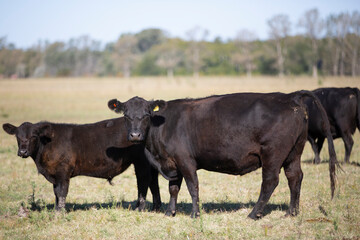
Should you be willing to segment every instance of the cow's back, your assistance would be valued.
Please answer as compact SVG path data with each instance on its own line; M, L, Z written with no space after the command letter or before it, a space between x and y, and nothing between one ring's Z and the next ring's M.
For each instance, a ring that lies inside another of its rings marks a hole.
M105 178L112 178L126 169L131 163L132 154L140 151L136 151L137 146L134 146L126 140L124 122L122 118L117 118L91 124L75 125L77 124L52 124L52 128L54 132L54 137L51 142L45 145L43 155L43 159L48 162L47 166L43 166L53 175L57 171L62 171L68 173L71 177L79 175L84 175Z
M170 156L175 156L186 153L190 154L189 158L196 159L198 168L203 168L208 170L236 174L242 174L255 169L246 167L251 158L260 158L262 149L270 143L274 145L274 149L278 148L284 149L288 144L289 152L297 139L295 136L307 131L305 108L295 95L277 93L267 94L244 93L242 94L234 94L197 99L178 100L168 102L166 110L158 114L165 116L165 120L163 125L157 128L151 128L150 132L151 140L156 149ZM262 166L259 162L256 167Z

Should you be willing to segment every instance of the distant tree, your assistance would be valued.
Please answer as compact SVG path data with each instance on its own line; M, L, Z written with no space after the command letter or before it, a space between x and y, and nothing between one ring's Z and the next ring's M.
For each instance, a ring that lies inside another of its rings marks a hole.
M153 29L146 29L135 35L135 36L137 40L137 46L141 53L142 52L143 53L149 50L152 46L160 44L165 41L165 36L164 32L160 29L155 29L157 28Z
M178 41L172 40L168 40L157 47L159 48L156 49L158 57L157 62L156 60L157 65L167 70L167 76L171 79L174 75L174 69L180 62L183 58L183 53L179 47L178 46Z
M133 35L129 34L125 35L122 35L115 44L114 47L114 51L113 58L117 66L122 70L123 76L127 78L130 77L131 73L131 69L134 65L137 59L137 55L138 50L137 46L138 42L137 38Z
M11 76L17 77L17 73L21 73L21 77L23 77L24 73L23 62L23 51L20 49L16 49L15 45L10 43L8 44L5 37L4 37L0 39L0 75L4 76L5 77L13 77Z
M271 18L268 22L268 23L270 30L269 35L271 39L275 40L276 47L277 53L277 57L279 76L283 76L284 74L284 66L286 49L285 46L285 40L288 35L289 35L290 31L291 24L288 16L286 15L280 14Z
M248 77L252 77L252 72L255 68L254 61L253 47L253 43L257 38L256 34L250 30L244 29L237 33L236 37L234 42L238 50L238 51L233 54L232 58L232 62L237 66L241 64L245 65L246 72Z
M201 70L204 75L231 75L235 74L239 72L232 62L232 55L236 49L234 44L231 40L227 43L224 43L216 39L212 42L208 41L204 42L204 47L207 51L202 51L201 57L202 61L202 65Z
M188 37L190 41L189 54L190 55L189 59L193 69L193 76L197 78L199 76L199 72L202 65L201 51L205 51L205 47L204 42L209 33L208 30L202 28L198 26L196 26L188 31L186 34Z
M72 71L73 76L84 76L88 75L92 76L94 75L98 75L100 71L99 69L100 63L100 42L92 39L88 35L84 35L70 40L67 45L67 49L70 53L74 59L75 63Z
M162 70L156 63L157 56L150 52L146 52L141 58L136 65L136 66L134 69L134 75L147 76L158 76L164 73Z
M318 74L317 64L319 60L318 45L318 40L322 35L322 34L324 27L324 22L320 17L319 13L317 9L312 9L308 11L302 16L302 17L299 22L299 26L305 29L305 36L306 36L311 40L312 52L310 59L311 64L312 68L312 74L314 78L317 78Z
M332 54L333 66L333 75L338 75L339 73L342 77L345 73L345 46L346 36L349 32L350 25L351 21L350 15L347 13L342 13L338 15L330 15L327 19L327 33L329 48L329 52L330 50Z
M44 62L46 71L46 75L47 74L51 76L71 76L72 71L75 65L75 59L72 51L68 49L67 48L66 44L63 42L58 42L60 41L50 44L46 44L45 48L44 57Z
M336 38L337 32L336 21L336 17L335 15L331 15L327 17L326 22L326 43L327 51L326 51L330 57L329 58L331 62L328 64L331 64L331 68L330 72L335 76L338 75L339 58L340 52L340 48Z
M103 48L99 42L92 39L86 35L71 39L66 42L41 42L27 49L17 48L13 43L7 43L5 37L0 37L0 78L7 77L84 76L115 76L121 74L125 77L132 75L158 75L167 74L171 78L174 74L181 75L187 75L192 73L197 78L199 74L212 75L259 74L280 75L289 74L300 75L306 73L312 73L315 78L320 70L323 75L349 75L356 76L360 74L359 56L360 52L360 15L358 11L351 13L343 13L327 16L325 23L326 34L322 35L322 21L316 8L303 13L298 25L304 29L305 34L290 36L290 21L286 15L278 15L268 20L270 40L257 40L255 34L247 30L240 31L235 38L226 40L216 37L211 41L207 40L208 31L200 27L196 27L187 32L187 39L170 38L168 34L159 29L146 29L138 33L121 35L118 40L106 44Z
M26 65L23 63L19 63L16 67L16 76L19 78L24 78L26 75Z
M350 22L351 31L352 35L348 38L350 38L351 56L352 54L351 63L351 72L353 77L354 77L359 74L359 70L358 55L360 40L360 14L358 11L354 11L351 16L351 24Z
M6 37L0 37L0 50L4 49L6 46Z
M312 72L313 51L311 44L309 44L309 39L301 35L296 36L289 36L287 39L287 59L285 67L290 74L299 75L304 73L308 74Z

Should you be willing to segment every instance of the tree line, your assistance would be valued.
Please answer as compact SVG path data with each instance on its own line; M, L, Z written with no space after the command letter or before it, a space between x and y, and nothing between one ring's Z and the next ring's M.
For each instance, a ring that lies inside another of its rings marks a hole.
M267 21L269 32L269 40L259 40L255 32L247 29L242 29L231 39L225 41L218 37L211 41L207 41L208 31L200 27L195 27L187 32L187 40L171 37L164 31L160 29L146 29L138 33L123 34L114 42L107 43L103 48L102 43L86 36L71 39L67 42L40 42L27 49L16 48L15 44L7 43L6 37L0 38L0 78L59 77L100 76L155 76L166 75L170 77L177 75L192 75L196 77L200 75L280 75L311 75L316 78L319 74L327 76L360 76L359 56L360 30L360 12L332 14L322 19L317 9L312 9L305 12L297 23L291 23L289 17L284 14L275 15ZM291 29L301 30L299 34L291 35Z

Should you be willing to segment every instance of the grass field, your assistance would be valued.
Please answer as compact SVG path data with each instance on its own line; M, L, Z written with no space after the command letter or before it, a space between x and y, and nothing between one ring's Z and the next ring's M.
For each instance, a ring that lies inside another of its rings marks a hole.
M265 209L265 217L255 222L247 218L259 196L261 181L261 169L241 177L198 170L202 216L197 219L190 219L191 205L191 198L184 183L179 194L177 215L173 218L163 216L169 199L168 183L163 177L159 176L161 194L163 205L160 213L151 212L151 192L148 193L147 211L140 213L132 209L138 196L134 172L132 167L114 179L114 186L110 186L106 180L80 176L72 179L67 199L66 212L55 213L52 185L43 176L38 174L33 159L22 159L17 156L17 147L15 138L0 130L0 239L360 239L360 135L357 130L354 136L354 145L350 164L341 165L345 172L338 172L338 185L334 200L330 198L327 145L325 144L321 155L323 162L317 166L312 164L313 154L307 142L302 158L302 169L304 173L300 201L300 214L296 217L284 218L285 212L288 208L290 195L286 179L282 170L280 177L280 182ZM46 120L54 122L89 123L119 116L107 109L107 101L115 97L123 101L137 95L149 99L162 99L166 100L189 97L201 97L217 94L254 91L259 92L288 92L304 89L310 90L320 87L342 87L347 86L360 87L360 78L326 78L318 80L302 77L286 77L282 79L266 77L243 78L213 77L195 79L183 77L171 79L163 78L142 78L120 79L114 78L0 80L0 124L8 122L18 125L25 121L35 122ZM342 140L335 140L335 147L339 161L343 162L344 148ZM22 205L31 210L24 218L18 215Z

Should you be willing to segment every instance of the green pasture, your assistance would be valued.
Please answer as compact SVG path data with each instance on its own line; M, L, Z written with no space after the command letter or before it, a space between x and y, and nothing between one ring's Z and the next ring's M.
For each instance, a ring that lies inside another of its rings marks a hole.
M279 184L265 209L265 217L256 221L247 218L259 196L261 181L261 169L241 177L198 170L199 179L201 210L201 218L191 220L191 198L184 182L179 195L177 217L165 217L164 213L169 200L168 183L163 177L159 176L160 189L163 205L160 213L151 212L152 197L149 190L147 201L147 211L139 212L133 210L137 196L135 176L133 166L113 180L114 186L109 185L107 180L81 176L71 179L65 212L53 212L55 199L52 186L43 176L38 174L32 158L24 159L17 157L17 146L15 137L6 134L1 128L0 133L0 239L360 239L360 136L358 129L354 135L355 143L349 164L342 164L343 171L337 171L337 187L334 199L331 201L327 146L325 143L321 156L323 161L318 165L312 165L313 153L307 142L302 158L302 169L304 173L300 201L300 214L296 217L283 217L289 205L290 195L285 174L281 171ZM124 101L134 96L140 96L146 99L162 99L166 100L189 97L197 97L236 92L288 92L304 89L310 90L320 87L360 87L360 78L331 78L315 79L304 77L285 77L280 79L273 77L235 78L230 77L178 78L120 78L103 78L0 80L0 125L8 122L17 125L25 121L34 122L45 120L64 123L89 123L120 116L107 109L107 100L114 98ZM343 163L344 147L342 140L336 139L335 146L339 161Z

